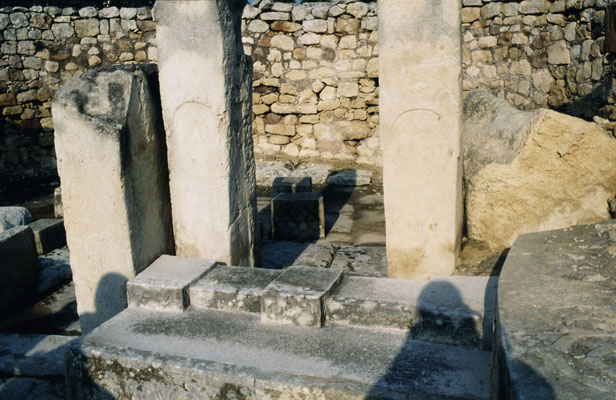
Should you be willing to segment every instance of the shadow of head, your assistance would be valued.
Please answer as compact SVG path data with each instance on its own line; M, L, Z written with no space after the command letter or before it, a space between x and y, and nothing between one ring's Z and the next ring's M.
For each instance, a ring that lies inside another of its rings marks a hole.
M95 296L95 312L84 313L79 316L82 334L86 334L95 328L111 318L123 310L127 307L126 286L127 278L121 274L115 273L106 273L98 283Z
M449 344L454 344L469 347L479 347L481 340L481 336L478 329L481 319L479 313L473 310L465 303L459 290L451 283L444 281L435 281L429 283L421 292L416 306L417 312L411 331L411 338Z

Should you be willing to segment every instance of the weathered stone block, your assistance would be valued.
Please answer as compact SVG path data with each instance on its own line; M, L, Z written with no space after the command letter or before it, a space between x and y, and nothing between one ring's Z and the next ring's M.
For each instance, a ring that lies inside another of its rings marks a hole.
M549 110L520 112L505 101L485 92L470 93L465 102L464 163L467 223L469 237L484 241L493 249L511 246L519 234L606 220L610 219L608 203L616 194L616 139L596 124Z
M266 287L283 272L281 271L255 268L219 266L190 288L190 301L193 308L200 309L205 308L256 313L261 312L261 297Z
M379 59L380 67L379 82L380 136L383 149L383 173L387 240L388 276L398 278L426 278L432 275L448 275L454 271L461 236L462 208L462 168L461 147L462 105L461 2L457 0L431 1L379 0Z
M154 65L96 68L80 77L67 81L53 99L53 112L58 170L61 179L67 241L71 252L71 262L82 331L87 332L126 307L126 282L149 265L162 254L173 252L163 127Z
M183 311L190 304L189 287L215 267L215 262L198 259L192 259L163 255L142 272L126 284L127 292L128 306L140 308Z
M322 326L325 316L323 308L323 303L326 298L339 283L342 277L342 271L309 267L293 267L286 270L266 288L262 296L261 309L261 322L305 326L313 326L318 327Z
M32 217L30 213L26 208L22 207L0 207L0 232L19 226L27 225L32 221Z
M271 199L271 207L272 237L277 240L315 240L325 236L324 225L325 227L323 196L319 193L290 193L280 194Z
M55 249L62 247L66 245L66 235L64 225L64 221L61 219L41 219L34 222L29 225L33 232L38 254L41 255L48 253Z
M274 179L272 186L272 197L276 194L285 193L289 193L312 192L312 181L310 177L279 177Z
M19 226L0 233L0 316L4 316L13 311L19 304L22 296L30 286L34 284L38 275L40 266L32 231L28 226Z
M252 65L250 57L244 56L240 34L241 16L246 1L235 0L229 1L202 0L198 1L157 1L154 8L157 30L158 63L163 113L167 138L170 187L176 251L177 256L204 258L223 262L228 265L253 266L258 262L258 240L256 216L255 168L251 130L252 122Z

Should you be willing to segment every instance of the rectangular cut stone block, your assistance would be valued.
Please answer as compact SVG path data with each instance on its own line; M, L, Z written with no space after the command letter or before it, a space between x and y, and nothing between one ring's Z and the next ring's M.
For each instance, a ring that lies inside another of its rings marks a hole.
M39 259L37 253L33 234L31 229L26 226L19 226L0 232L0 317L3 317L12 312L16 311L16 307L20 305L21 297L27 290L31 286L36 282L40 268Z
M265 288L283 272L281 271L257 268L219 266L190 288L190 299L192 307L198 309L215 309L256 313L261 312L261 298Z
M278 195L271 200L271 209L272 237L276 240L314 240L325 237L325 224L323 196L319 193L309 192L311 193L286 193Z
M66 245L66 236L63 219L41 219L29 224L29 225L33 232L37 251L41 255L46 254L55 249L62 247Z
M163 255L145 270L127 283L127 290L128 306L142 308L164 310L184 310L190 304L189 287L215 267L215 263L210 261Z
M255 165L251 131L252 105L252 62L243 52L240 32L241 16L245 1L198 0L194 1L156 1L154 8L157 30L158 63L163 113L167 138L171 196L176 253L178 256L204 258L238 266L255 266L258 262L258 248Z
M276 194L283 193L287 193L312 192L312 179L309 177L278 177L274 179L272 186L272 197Z
M266 288L262 297L261 308L261 322L320 327L324 320L323 302L331 292L339 283L342 277L342 271L310 267L293 267L286 270Z
M126 307L126 282L144 269L161 255L173 252L165 142L156 77L156 66L152 65L107 67L91 70L79 78L68 80L55 96L53 103L53 112L58 170L61 179L64 217L81 327L86 333Z
M379 328L390 328L408 330L413 338L441 343L488 349L492 346L492 324L495 314L497 277L471 277L453 276L432 279L428 281L384 278L360 277L347 277L336 292L327 299L325 309L327 323L355 325Z
M461 120L462 116L460 0L379 0L379 74L380 132L383 150L383 171L388 263L388 277L424 279L431 275L448 275L453 272L458 251L461 231L462 198Z

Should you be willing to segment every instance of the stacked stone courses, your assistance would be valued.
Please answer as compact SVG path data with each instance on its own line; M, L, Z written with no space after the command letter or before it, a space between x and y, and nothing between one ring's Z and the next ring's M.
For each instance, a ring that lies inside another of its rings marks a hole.
M379 166L382 159L378 129L379 113L377 2L351 2L343 0L302 4L262 2L245 6L242 24L244 51L252 57L254 64L253 87L253 135L256 155L343 160ZM616 95L612 92L611 61L603 50L604 35L603 22L607 0L532 0L501 2L482 0L462 0L464 91L487 89L521 109L552 108L586 118L598 115L616 120ZM150 7L132 8L64 8L35 6L0 8L0 164L0 174L10 176L31 176L56 172L50 100L65 80L103 64L157 62L156 33Z

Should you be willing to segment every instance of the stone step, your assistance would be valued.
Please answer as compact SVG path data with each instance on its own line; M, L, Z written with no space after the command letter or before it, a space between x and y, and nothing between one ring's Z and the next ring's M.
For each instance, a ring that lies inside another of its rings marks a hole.
M136 399L156 398L163 392L166 398L275 398L320 399L412 399L419 400L488 399L491 357L489 352L414 340L403 330L387 330L339 325L320 328L263 324L258 314L210 310L187 309L183 312L158 311L139 308L129 308L110 320L70 347L67 359L68 399L93 398L94 394L103 393L110 398L120 398L127 392Z
M350 276L337 269L295 266L282 271L252 268L217 266L209 262L169 256L164 256L127 284L129 307L184 310L190 303L192 308L202 310L212 309L260 314L261 322L319 327L323 325L346 325L401 330L407 332L415 339L490 350L492 342L492 326L495 312L497 277L466 277L458 276L434 278L426 281Z

